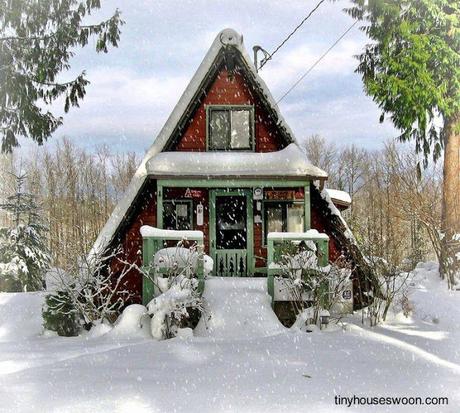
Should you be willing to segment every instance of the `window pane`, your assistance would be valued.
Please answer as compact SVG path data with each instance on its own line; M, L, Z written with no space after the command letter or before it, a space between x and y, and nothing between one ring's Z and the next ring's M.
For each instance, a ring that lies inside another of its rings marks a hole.
M188 230L192 229L192 212L191 203L184 201L165 201L163 204L163 226L165 229L176 230Z
M247 249L247 229L246 200L245 196L216 196L216 243L217 249Z
M231 113L231 138L230 145L232 149L250 149L250 112L247 110L233 110Z
M304 204L289 204L287 207L287 232L304 232Z
M230 130L230 120L229 111L223 110L210 110L210 147L213 149L221 149L223 150L228 149L228 142Z
M164 202L163 205L163 225L164 229L173 230L175 230L177 225L175 210L175 206L173 202Z
M266 205L265 212L266 218L265 216L266 224L266 232L283 232L283 214L281 205L277 204L275 205Z
M191 211L190 204L188 203L178 203L176 206L175 213L176 211L177 229L180 230L190 230L191 228Z

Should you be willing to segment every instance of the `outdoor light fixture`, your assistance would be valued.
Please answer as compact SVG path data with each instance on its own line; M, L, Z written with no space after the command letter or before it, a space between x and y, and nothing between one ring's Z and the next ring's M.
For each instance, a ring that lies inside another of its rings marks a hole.
M322 329L323 325L326 328L330 321L330 315L329 311L325 310L321 310L319 314L320 322L320 328Z

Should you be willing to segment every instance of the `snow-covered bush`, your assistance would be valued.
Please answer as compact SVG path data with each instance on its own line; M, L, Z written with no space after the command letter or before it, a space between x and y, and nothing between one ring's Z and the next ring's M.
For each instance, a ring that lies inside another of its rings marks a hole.
M374 326L378 324L382 321L386 321L387 315L390 309L393 304L399 304L404 312L410 312L410 304L407 297L407 292L411 280L413 276L412 272L407 272L403 271L397 267L393 266L384 260L373 257L368 259L374 272L375 276L371 281L371 290L368 294L372 296L368 307L362 310L369 319L370 325Z
M109 334L112 336L130 338L151 337L150 330L150 318L147 312L147 308L145 306L138 304L131 304L125 308L114 324Z
M122 250L109 250L102 254L93 256L89 259L84 259L65 270L53 269L53 290L46 298L52 302L61 302L65 296L65 306L54 306L51 313L47 312L49 306L44 306L43 317L64 317L70 312L75 315L75 320L79 327L89 329L94 326L103 323L112 323L120 313L126 302L132 294L122 288L126 277L132 269L139 269L136 264L126 262L123 258ZM60 332L54 328L45 327L54 331ZM114 261L117 265L116 273L114 269ZM47 324L52 327L53 323Z
M7 228L0 228L0 286L10 291L31 291L43 289L43 280L45 273L49 266L51 258L46 243L46 237L47 227L43 224L39 207L33 194L24 192L23 187L26 179L26 175L16 176L16 193L8 197L4 203L0 204L0 209L7 211L11 218L12 225Z
M184 241L180 241L177 246L173 247L163 248L156 253L154 257L154 266L158 268L166 268L175 272L179 269L185 268L192 273L196 273L199 261L203 260L203 266L204 276L208 275L212 272L214 263L211 257L198 251L198 248L194 245L190 248L184 248Z
M197 291L197 280L193 278L188 278L183 275L171 277L168 283L170 287L161 294L152 300L147 306L149 314L152 316L151 325L151 333L154 338L159 339L163 339L175 337L182 324L183 320L189 317L189 310L194 309L202 310L202 305L200 296Z
M212 261L194 245L189 248L184 248L184 241L180 241L176 247L168 248L158 251L154 258L153 263L154 268L146 274L154 283L160 294L147 305L149 315L151 315L151 333L153 337L160 340L175 337L185 321L189 319L192 311L202 313L202 303L200 293L198 288L199 284L197 277L197 264L200 260L204 261L205 273L212 269Z
M303 320L303 322L314 323L318 323L320 314L322 310L331 310L332 307L339 302L343 292L349 286L351 273L351 269L343 259L337 261L326 266L320 266L318 262L317 248L313 241L308 241L294 248L285 247L278 264L281 270L281 275L278 279L289 291L296 314L300 317L305 317L305 313L309 315L308 319Z

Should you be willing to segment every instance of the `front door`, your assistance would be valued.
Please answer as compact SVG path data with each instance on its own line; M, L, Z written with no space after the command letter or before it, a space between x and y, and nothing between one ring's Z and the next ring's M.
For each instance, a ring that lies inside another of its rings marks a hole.
M210 234L211 254L214 260L214 274L220 276L245 276L250 275L252 266L252 213L250 191L244 190L231 191L221 190L213 190L210 199L210 213L211 217L210 224Z

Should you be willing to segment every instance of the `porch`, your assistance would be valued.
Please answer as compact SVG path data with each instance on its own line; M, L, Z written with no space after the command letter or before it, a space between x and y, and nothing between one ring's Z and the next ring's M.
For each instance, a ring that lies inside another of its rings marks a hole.
M173 242L177 245L185 246L197 257L193 264L188 263L194 276L198 279L198 287L200 292L204 292L205 282L205 274L204 265L205 261L204 248L204 234L200 231L186 231L164 230L143 226L141 232L143 239L143 259L144 273L148 275L143 277L143 287L142 300L144 305L161 292L156 289L159 283L158 278L167 275L171 268L156 259L158 255L168 247ZM275 283L275 277L283 275L279 264L282 258L283 248L287 243L299 250L302 243L309 242L314 243L319 265L325 267L328 263L328 243L329 237L314 230L301 233L278 233L274 232L268 234L268 260L266 281L267 291L271 298L272 308L276 301L286 301L293 300ZM182 271L180 261L175 256L172 261L176 270ZM209 275L216 275L214 260L214 268L206 269ZM228 277L237 276L242 277L242 275L229 273L224 275ZM176 250L173 254L178 254Z

